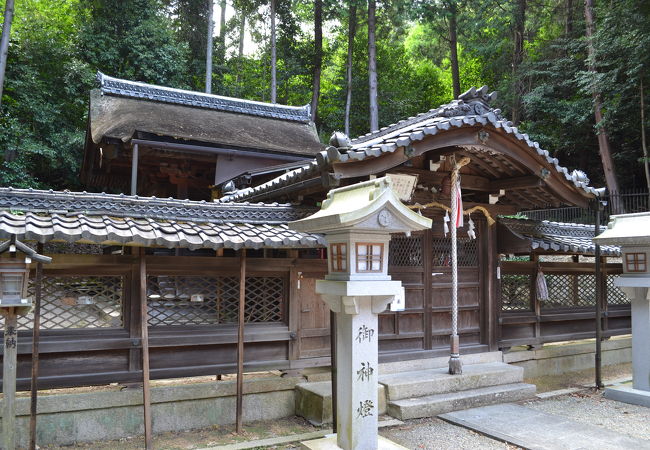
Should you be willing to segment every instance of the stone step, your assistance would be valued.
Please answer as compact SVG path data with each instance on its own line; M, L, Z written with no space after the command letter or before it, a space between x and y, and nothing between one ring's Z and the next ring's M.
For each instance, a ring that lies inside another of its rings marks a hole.
M536 391L536 387L530 384L520 383L512 383L512 384L484 387L456 392L431 395L417 398L411 398L392 401L388 402L388 415L403 420L437 416L444 413L500 403L521 401L533 397Z
M318 426L332 422L332 386L330 381L322 381L320 382L310 382L297 384L295 388L295 407L296 415L300 416L306 419L311 423ZM378 414L386 414L386 402L385 387L378 383Z
M484 364L472 364L463 366L463 373L459 375L449 375L447 367L434 369L406 372L379 376L379 382L385 386L388 400L393 401L403 399L475 389L479 388L506 384L521 383L523 379L524 371L522 367L514 366L499 362L493 362Z

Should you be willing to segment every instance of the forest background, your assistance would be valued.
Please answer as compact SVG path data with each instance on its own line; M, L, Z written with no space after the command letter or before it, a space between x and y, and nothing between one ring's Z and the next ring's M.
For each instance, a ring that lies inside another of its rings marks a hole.
M227 0L227 7L235 12L230 18L218 13L226 2L217 0L214 20L218 23L212 46L213 60L212 93L263 101L272 100L272 29L274 33L277 71L275 90L279 104L316 106L315 123L324 143L334 130L348 129L351 138L446 103L469 87L487 85L500 94L494 105L567 167L585 170L595 187L606 184L597 135L606 132L620 189L647 188L644 160L648 71L650 56L650 0L594 0L594 23L585 20L585 5L582 0L441 0L419 1L389 0L273 0L273 30L269 0ZM112 76L185 89L204 91L209 1L200 0L18 0L15 7L0 116L0 186L81 190L78 177L87 123L89 90L94 87L97 70ZM375 71L368 57L376 48L377 122L373 124L370 80ZM594 104L603 112L597 127L594 115ZM244 40L252 41L255 51L244 52ZM593 25L594 36L588 40L588 25ZM349 120L346 120L346 100L349 104Z

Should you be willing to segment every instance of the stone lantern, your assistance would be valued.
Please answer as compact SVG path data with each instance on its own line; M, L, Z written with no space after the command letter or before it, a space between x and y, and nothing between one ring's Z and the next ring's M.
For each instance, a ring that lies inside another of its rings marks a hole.
M336 347L337 389L337 437L302 444L305 448L377 449L381 438L381 448L402 448L396 444L379 437L377 431L378 407L377 391L378 375L378 315L392 303L404 301L404 290L400 281L395 281L387 274L389 244L392 233L406 233L431 227L431 220L423 217L404 206L393 191L389 178L379 178L330 191L319 212L306 218L289 224L290 228L300 231L324 234L328 245L328 276L316 283L316 291L336 315L337 326Z
M607 229L601 234L594 238L594 242L603 245L620 245L622 256L623 274L616 280L616 284L631 300L633 385L622 385L605 389L605 397L615 400L650 407L650 260L650 212L630 214L612 216Z

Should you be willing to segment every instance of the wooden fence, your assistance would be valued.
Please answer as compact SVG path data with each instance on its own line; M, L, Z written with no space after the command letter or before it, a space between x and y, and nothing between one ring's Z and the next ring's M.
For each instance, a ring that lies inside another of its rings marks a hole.
M594 263L575 262L501 261L501 270L499 326L499 348L507 348L518 345L540 345L545 343L590 338L595 338L596 318L595 310L596 300L596 279ZM614 280L622 271L621 263L603 263L602 310L603 337L609 337L615 335L627 334L631 332L630 300L614 284ZM542 300L538 294L536 282L539 269L543 272L548 290L548 297Z

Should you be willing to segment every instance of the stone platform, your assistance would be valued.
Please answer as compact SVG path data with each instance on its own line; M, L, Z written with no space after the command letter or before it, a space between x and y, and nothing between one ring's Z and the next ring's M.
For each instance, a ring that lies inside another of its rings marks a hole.
M650 391L646 391L637 389L634 389L631 384L618 385L606 388L604 392L604 397L608 399L641 406L648 407L650 408Z
M333 435L318 439L302 442L300 448L306 450L336 450L341 448L337 444L337 438L335 433ZM379 435L378 442L378 450L408 450L407 448L393 442Z

